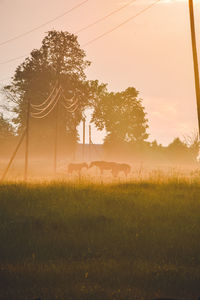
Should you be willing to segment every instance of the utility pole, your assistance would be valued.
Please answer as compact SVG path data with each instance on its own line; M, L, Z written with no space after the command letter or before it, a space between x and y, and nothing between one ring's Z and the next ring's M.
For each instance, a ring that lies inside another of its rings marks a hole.
M54 150L54 176L56 176L57 168L57 161L58 143L58 126L59 110L60 92L59 93L58 97L59 97L58 101L56 105L55 118L55 133ZM57 62L56 75L58 82L58 90L61 87L60 82L61 65L60 56Z
M190 17L191 35L192 46L193 56L194 69L195 83L196 96L197 110L198 118L199 136L200 134L200 85L199 76L198 59L197 52L196 39L195 26L194 15L194 11L193 0L189 0L189 7Z
M89 125L89 144L91 145L92 144L91 133L91 125Z
M26 133L25 150L25 162L24 177L24 181L27 181L28 175L28 171L29 155L29 139L30 123L30 100L28 99L27 103L27 107L26 124Z
M91 125L89 125L89 157L90 155L89 159L91 160L92 156L92 150L91 152L92 148L91 146L92 146L91 132Z
M20 138L16 148L15 149L6 168L4 172L0 181L1 183L4 180L6 176L13 161L15 157L20 146L21 145L26 134L26 128L21 136L21 138Z
M83 138L82 153L82 159L84 162L85 156L85 123L86 121L84 117L83 120Z
M56 105L55 120L55 137L54 152L54 176L56 175L57 167L57 157L58 141L58 123L59 107L59 100L58 103Z

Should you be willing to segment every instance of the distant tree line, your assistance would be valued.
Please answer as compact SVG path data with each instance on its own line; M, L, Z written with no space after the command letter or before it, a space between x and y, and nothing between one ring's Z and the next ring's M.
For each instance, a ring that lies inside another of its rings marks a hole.
M104 142L105 150L107 157L118 158L133 160L139 159L140 160L164 161L175 162L179 161L188 163L195 162L199 152L199 142L197 137L189 141L182 141L177 137L167 148L160 145L155 141L151 143L147 141L149 136L148 129L148 119L138 91L134 87L130 87L123 91L117 93L108 91L106 84L100 84L98 80L87 80L85 72L90 63L86 58L85 52L81 49L76 36L67 32L53 30L48 32L42 42L40 49L34 49L26 59L16 69L13 77L11 83L3 88L3 92L8 102L14 104L13 112L15 113L13 119L8 121L0 114L0 139L1 145L8 139L15 139L16 135L20 135L25 126L27 105L28 101L36 105L42 103L49 95L56 81L59 81L61 85L66 98L71 98L78 90L78 108L75 113L70 113L62 108L59 109L59 122L60 148L62 147L65 154L68 155L74 151L79 138L77 127L84 118L84 113L87 108L93 108L92 121L100 131L105 129L107 133ZM54 130L55 110L48 117L40 120L31 119L31 136L32 146L47 149L51 149L53 141Z

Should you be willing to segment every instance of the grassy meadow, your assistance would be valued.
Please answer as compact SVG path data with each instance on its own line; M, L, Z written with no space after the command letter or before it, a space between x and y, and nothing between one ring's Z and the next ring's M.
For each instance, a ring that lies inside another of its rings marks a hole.
M168 179L158 180L145 180L111 184L95 184L84 182L49 182L24 184L19 182L4 183L0 185L0 300L27 300L40 298L41 300L70 299L93 299L97 300L112 299L128 299L145 300L163 297L178 297L185 300L196 300L200 294L200 181L197 177L191 180L174 178Z

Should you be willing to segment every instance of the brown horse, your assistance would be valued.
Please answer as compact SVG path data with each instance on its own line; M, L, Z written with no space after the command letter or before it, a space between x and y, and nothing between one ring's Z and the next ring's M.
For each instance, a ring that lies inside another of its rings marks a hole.
M87 168L88 170L88 164L86 163L70 163L68 166L68 173L71 174L74 172L76 172L80 174L80 173L83 168Z
M106 170L112 171L113 165L114 163L115 165L115 163L103 161L94 161L90 163L89 168L91 168L95 166L96 167L100 170L101 174L102 176L105 169Z
M118 176L119 172L124 172L125 176L127 177L127 176L130 172L131 171L131 167L127 164L122 164L113 162L99 161L93 161L95 162L91 162L91 165L90 163L89 168L93 168L91 167L96 166L100 171L102 176L105 169L111 171L113 176L116 177Z
M131 170L131 169L130 165L123 163L115 163L114 167L113 165L112 173L114 177L117 177L119 173L119 172L123 172L126 177L127 177Z

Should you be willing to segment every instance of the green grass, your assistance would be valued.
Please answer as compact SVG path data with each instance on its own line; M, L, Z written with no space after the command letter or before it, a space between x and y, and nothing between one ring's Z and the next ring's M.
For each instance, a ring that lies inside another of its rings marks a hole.
M152 181L107 185L57 183L30 184L10 183L0 185L0 300L19 300L40 298L45 300L64 299L93 299L97 300L112 299L152 299L163 296L171 296L189 300L196 299L200 294L200 184L195 182L171 180L158 183Z

